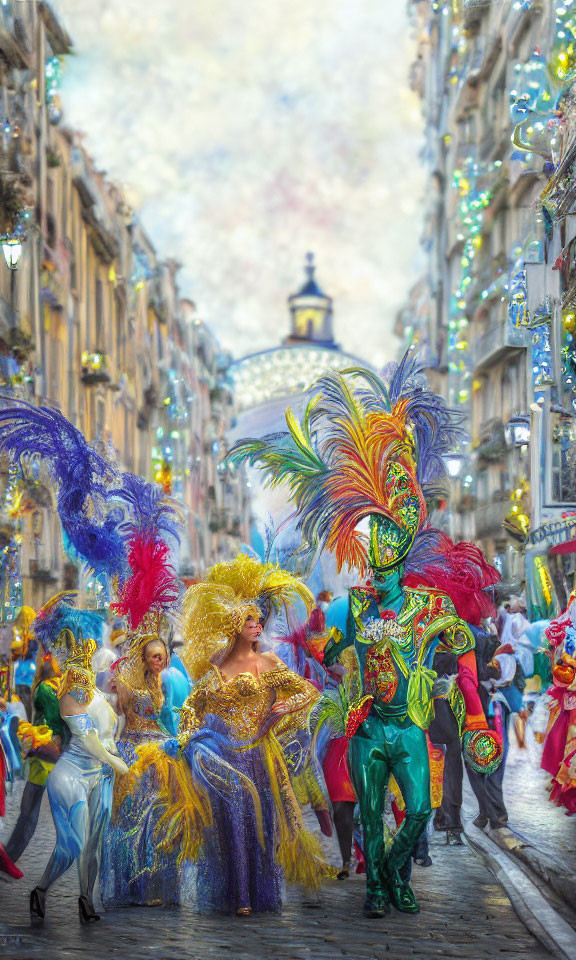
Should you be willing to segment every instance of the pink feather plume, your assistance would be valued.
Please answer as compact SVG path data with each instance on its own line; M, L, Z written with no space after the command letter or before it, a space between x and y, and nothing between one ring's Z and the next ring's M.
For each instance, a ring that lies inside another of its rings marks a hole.
M137 629L146 614L154 607L163 607L177 601L179 594L179 582L176 574L169 562L169 548L166 543L152 539L144 533L138 533L130 540L128 560L132 572L128 580L123 584L118 601L111 605L120 616L127 616L131 629Z

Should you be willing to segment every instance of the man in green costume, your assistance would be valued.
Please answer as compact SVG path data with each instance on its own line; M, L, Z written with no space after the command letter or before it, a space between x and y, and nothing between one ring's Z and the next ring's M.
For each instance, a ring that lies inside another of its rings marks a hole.
M430 816L430 780L426 730L434 715L434 696L448 695L460 723L465 757L475 769L490 773L500 762L501 743L489 728L478 697L473 635L446 592L435 588L437 578L443 585L457 583L459 600L466 598L476 611L482 608L482 589L499 578L473 545L455 545L444 535L426 525L426 502L422 487L442 477L444 456L463 438L459 419L438 396L422 386L415 363L405 358L387 383L366 370L346 371L355 380L352 388L343 374L328 374L318 381L301 423L287 410L288 433L238 443L230 455L261 464L270 483L289 482L304 541L316 555L322 546L334 552L340 569L343 564L372 574L365 586L350 590L346 636L328 641L323 662L331 666L346 647L354 646L362 694L348 709L349 771L358 797L364 833L367 887L365 913L373 918L383 916L392 904L402 912L415 913L419 908L413 892L401 873ZM387 784L393 774L404 799L406 815L387 852L384 845L383 814ZM459 657L458 681L451 686L437 679L430 663L439 644ZM368 518L367 539L356 527Z

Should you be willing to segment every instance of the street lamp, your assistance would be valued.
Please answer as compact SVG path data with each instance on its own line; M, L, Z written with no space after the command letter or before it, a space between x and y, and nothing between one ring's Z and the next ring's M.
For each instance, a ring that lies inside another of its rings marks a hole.
M1 239L3 253L6 264L11 271L16 271L22 251L22 241L17 237L8 237L6 236Z
M22 251L22 238L16 235L8 236L4 235L1 239L3 253L6 264L10 271L10 310L11 316L10 323L16 327L16 322L14 306L15 296L15 282L16 272Z
M506 433L509 444L515 446L524 446L529 444L530 440L530 417L526 414L520 414L512 417L506 426Z
M461 471L463 463L463 457L459 454L450 454L444 458L447 471L450 477L454 478L458 477Z

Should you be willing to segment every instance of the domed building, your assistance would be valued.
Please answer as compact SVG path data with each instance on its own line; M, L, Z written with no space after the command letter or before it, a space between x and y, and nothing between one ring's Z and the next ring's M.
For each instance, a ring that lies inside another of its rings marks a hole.
M230 374L234 385L240 430L235 431L235 436L250 435L254 436L279 428L272 425L278 412L283 419L286 406L297 407L303 393L323 373L352 366L369 366L366 361L342 351L333 338L333 301L318 285L313 254L308 253L305 266L306 280L301 289L288 298L291 330L281 346L247 356L231 365ZM252 432L257 424L262 424L257 434Z
M289 406L296 415L303 413L308 390L317 378L329 371L361 366L373 368L368 361L342 351L334 339L333 328L333 301L318 285L313 254L308 253L305 266L306 281L299 291L288 298L290 330L281 346L247 356L231 365L230 372L234 387L237 421L229 435L230 442L246 437L256 438L286 429L285 412ZM282 562L283 556L291 557L300 544L299 537L289 519L293 508L289 505L284 488L263 488L258 470L249 468L246 477L252 493L252 547L262 556L272 522L278 532L274 544L276 557ZM336 576L334 560L328 555L324 555L308 583L315 592L326 587L338 592L345 587L345 578Z

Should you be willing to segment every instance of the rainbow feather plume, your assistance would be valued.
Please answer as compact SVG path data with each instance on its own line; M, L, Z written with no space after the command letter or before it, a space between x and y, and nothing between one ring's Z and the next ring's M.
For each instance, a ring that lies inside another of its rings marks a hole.
M414 476L416 492L421 502L419 523L424 524L426 515L424 497L418 489L428 492L446 475L444 457L466 439L461 414L454 411L422 382L422 371L414 359L406 355L400 364L390 366L387 380L366 369L356 368L326 374L313 385L311 398L300 422L290 409L286 413L287 431L237 442L227 456L235 462L246 461L262 469L267 485L287 484L296 509L297 527L301 532L309 559L325 547L335 553L339 569L345 564L363 570L367 568L367 543L357 527L364 518L379 514L395 519L385 481L387 464L393 460L403 463L408 473Z

